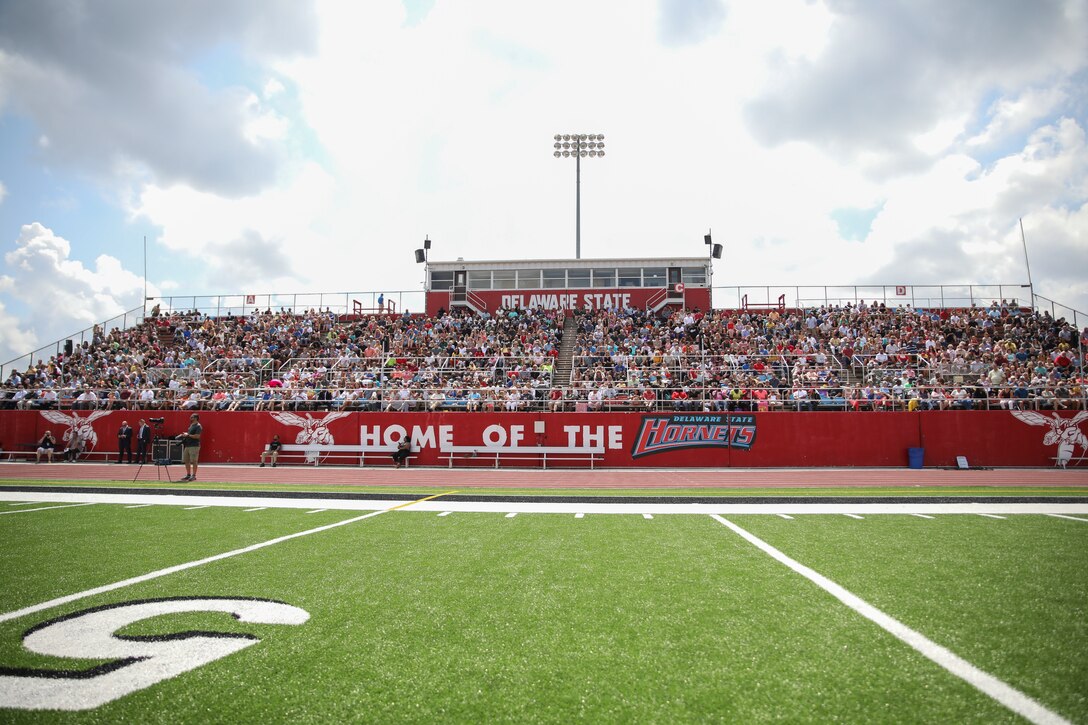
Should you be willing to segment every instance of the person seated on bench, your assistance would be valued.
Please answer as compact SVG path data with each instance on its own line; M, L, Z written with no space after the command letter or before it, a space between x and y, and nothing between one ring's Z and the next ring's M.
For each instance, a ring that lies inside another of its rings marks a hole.
M73 430L68 445L63 453L64 459L71 462L78 461L85 448L85 439L78 430Z
M260 467L265 467L265 458L271 456L271 466L276 467L279 452L282 447L279 435L274 435L266 450L261 453L260 460Z
M56 441L51 432L47 430L39 442L36 452L36 462L40 462L43 453L47 455L48 462L52 463L54 450L56 446Z
M399 469L403 466L411 451L411 445L409 437L406 434L397 445L396 451L392 454L392 458L395 464L395 467Z

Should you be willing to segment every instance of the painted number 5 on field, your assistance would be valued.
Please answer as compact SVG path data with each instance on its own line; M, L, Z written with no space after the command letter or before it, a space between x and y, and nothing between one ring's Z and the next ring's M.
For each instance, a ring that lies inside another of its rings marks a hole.
M81 671L65 671L0 668L0 707L30 710L86 710L94 708L257 644L260 640L251 634L200 632L184 632L155 636L118 636L115 632L134 623L158 616L190 612L225 612L244 623L299 625L309 620L309 613L297 607L269 600L213 598L179 598L121 603L85 610L37 625L24 635L24 646L34 653L58 657L112 660L105 664Z

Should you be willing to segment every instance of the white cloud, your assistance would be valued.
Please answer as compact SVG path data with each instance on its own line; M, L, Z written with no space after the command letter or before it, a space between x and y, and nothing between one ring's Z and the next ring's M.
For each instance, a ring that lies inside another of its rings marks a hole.
M6 186L0 181L0 202L2 204L8 193Z
M254 126L246 105L247 91L236 78L244 73L243 62L259 64L309 51L313 42L312 6L292 0L200 0L184 3L147 3L134 7L105 3L86 13L62 3L0 4L0 79L2 110L15 110L40 128L39 145L48 161L112 183L132 181L118 176L119 169L134 170L160 184L185 183L233 195L250 193L274 183L281 159L276 146L267 143L269 124L266 118ZM225 48L239 57L223 52L222 65L235 64L227 84L208 82L201 74L200 63Z
M173 250L226 256L232 268L250 270L270 288L293 283L327 289L417 289L423 272L411 263L411 252L426 232L435 240L434 259L569 257L574 255L573 161L551 158L551 135L557 132L604 132L608 156L584 161L582 172L582 252L584 257L702 254L701 235L711 226L727 251L714 282L723 285L848 283L872 279L878 270L909 283L910 267L895 268L920 241L953 235L955 250L999 250L1001 263L957 270L931 249L933 272L986 281L1004 272L1020 280L1015 251L1006 242L1011 218L1037 211L1069 177L1057 157L1033 183L1047 190L1034 197L1013 190L1026 182L999 161L987 172L956 148L970 115L924 94L915 95L928 122L901 141L933 160L933 165L871 173L887 156L867 145L872 136L861 132L852 153L840 154L830 145L798 141L767 149L752 135L745 104L765 93L764 81L780 70L842 57L841 44L855 36L841 31L841 6L799 2L733 5L718 34L669 47L658 44L657 7L645 0L618 17L602 7L560 3L532 10L496 2L481 7L439 3L421 22L406 28L402 3L320 4L316 53L274 68L299 93L300 115L330 160L327 168L312 167L284 179L279 188L234 202L183 187L148 187L135 209L164 228L163 242ZM1061 93L1039 86L1009 93L1031 111L1016 111L996 100L989 112L994 138L1026 125L1060 101ZM861 243L840 238L833 210L883 206L868 238ZM967 61L935 58L912 61L914 70L948 64L962 73ZM863 21L891 34L894 24L869 14ZM262 247L272 253L270 263L258 266L253 255ZM1032 67L1061 68L1068 58L1053 52L1057 60ZM601 27L609 28L607 52L601 52ZM878 116L853 120L871 126L883 123ZM1066 153L1064 164L1084 163Z
M142 305L143 281L141 277L123 268L117 259L108 255L98 255L91 269L71 256L71 243L36 221L22 227L14 249L3 256L9 273L0 277L0 290L26 310L26 315L16 320L10 311L0 309L0 329L12 333L0 335L0 357L4 360L27 353L32 345L44 344L110 319Z
M249 142L256 145L266 141L281 141L287 138L290 127L290 123L288 119L269 108L263 107L260 100L256 94L250 94L244 105L248 118L243 128L243 134Z
M975 161L965 156L950 156L928 172L887 186L888 201L876 219L868 242L894 250L893 258L873 275L930 283L1027 283L1028 275L1018 221L1023 216L1035 291L1063 303L1088 308L1088 195L1088 149L1084 129L1071 119L1063 119L1055 125L1042 127L1032 134L1022 150L999 160L988 170L982 170Z
M300 286L323 285L330 274L339 275L342 259L329 253L329 236L319 228L336 193L334 181L320 166L311 163L303 166L286 186L241 199L230 199L182 185L163 188L152 185L146 187L130 209L131 215L144 217L162 227L164 233L157 241L174 254L185 254L201 260L207 277L194 282L216 292L235 291L243 284L259 283L263 288L274 291L278 285L290 285L293 292Z
M33 327L26 327L18 317L9 313L4 303L0 301L0 362L5 363L36 348L39 343L39 338ZM11 279L0 276L0 292L6 293L10 287ZM26 366L20 364L19 369Z
M1032 123L1045 118L1067 99L1068 95L1066 89L1060 86L1028 89L1016 97L1003 97L997 100L988 111L990 118L989 122L983 130L966 141L966 146L984 148L1002 140L1010 135L1022 132L1030 128Z
M1017 218L1024 216L1037 290L1088 311L1087 157L1084 136L1086 37L1083 3L1055 2L1038 15L1003 5L993 12L943 2L866 4L796 0L721 5L707 0L689 8L667 0L632 0L619 13L613 5L558 0L546 5L441 2L410 25L400 0L317 3L313 52L285 60L275 43L257 57L256 87L232 98L246 143L262 144L278 160L273 173L264 168L261 186L205 184L200 175L158 173L134 193L117 192L131 218L159 226L158 245L171 255L200 261L193 277L171 269L159 287L183 294L391 290L418 290L423 274L410 255L426 233L435 241L431 259L564 258L574 256L574 161L552 158L551 139L556 132L605 133L607 157L587 160L581 166L582 257L703 255L706 228L726 249L713 281L720 286L1026 282ZM833 212L880 209L863 241L843 240ZM117 162L121 177L142 177L153 156L128 153ZM69 261L79 255L52 245L35 253ZM1021 29L1024 45L1011 50L995 40ZM191 141L215 140L216 127L192 129ZM988 28L957 45L957 28ZM917 20L916 34L902 33L904 18ZM155 134L154 143L169 145L170 134Z
M273 77L267 81L263 89L263 95L266 100L269 100L284 93L286 89L282 82L278 79Z

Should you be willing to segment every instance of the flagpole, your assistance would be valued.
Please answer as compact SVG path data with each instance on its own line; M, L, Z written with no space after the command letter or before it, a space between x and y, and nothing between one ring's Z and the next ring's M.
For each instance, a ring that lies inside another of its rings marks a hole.
M1035 310L1034 295L1034 290L1032 282L1026 242L1026 238L1023 225L1022 218L1020 218L1019 223L1025 260L1026 269L1027 269L1029 291L1030 297L1029 303L1032 310Z

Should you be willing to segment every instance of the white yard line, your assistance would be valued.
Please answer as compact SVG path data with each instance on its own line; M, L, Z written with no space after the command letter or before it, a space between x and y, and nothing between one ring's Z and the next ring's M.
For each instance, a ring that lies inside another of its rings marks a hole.
M439 517L444 517L449 515L453 512L448 511L444 511L438 514Z
M244 509L243 512L253 512L267 510L267 507L256 507L254 508Z
M210 507L206 505L200 505L198 506L185 507L184 510L197 510L202 509Z
M171 574L258 550L294 539L325 531L367 519L384 513L389 509L384 509L311 529L275 538L267 541L197 560L177 565L73 594L64 596L9 612L0 614L0 623L71 602L158 578Z
M575 514L575 518L582 519L580 518L584 518L585 514L581 512L579 512Z
M1004 516L986 513L980 513L977 515L981 516L995 519L999 519L1003 520L1007 517Z
M643 513L643 518L646 519L653 519L653 514L647 513Z
M94 504L88 502L89 503L82 503L59 505L28 509L23 509L0 512L0 515L4 515L24 513L57 509L92 505Z
M913 513L909 515L913 516L918 517L926 519L933 519L936 517L929 515L917 513Z
M1051 513L1046 515L1048 516L1065 519L1084 522L1088 522L1088 518L1081 518L1073 516L1069 516L1060 514L1055 514Z
M125 508L130 509L141 508L146 507L153 506L153 504L134 504L132 505L128 505L124 506Z
M793 520L793 517L787 514L784 514L780 513L775 515L779 516L781 518L788 520Z
M318 508L320 509L316 509L308 511L305 513L310 514L319 513L327 511L329 509L322 508Z
M517 512L508 512L505 517L508 518L514 518L517 514Z
M980 669L870 604L824 576L798 562L739 526L717 515L711 515L714 519L776 560L812 582L855 611L876 624L924 656L1024 718L1036 724L1062 724L1070 722L1013 687Z
M40 503L39 501L28 501L30 502L23 501L25 502L10 503L9 505L13 507L30 505L34 505Z
M845 516L855 519L862 519L865 518L861 516L856 514L850 513L844 513Z

